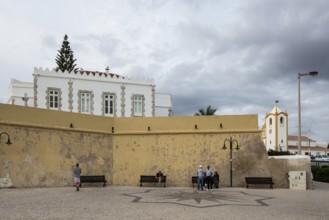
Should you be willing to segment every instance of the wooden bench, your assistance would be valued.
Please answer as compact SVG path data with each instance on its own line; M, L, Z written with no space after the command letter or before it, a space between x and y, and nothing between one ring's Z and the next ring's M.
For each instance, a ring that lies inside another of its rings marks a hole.
M106 187L107 180L106 180L104 175L100 175L96 176L80 176L80 188L82 183L103 183L103 187Z
M273 189L273 185L274 183L272 179L272 177L245 177L246 182L247 186L245 187L249 188L249 184L251 184L266 185L266 184L270 185L270 188Z
M215 188L219 188L219 184L220 182L219 178L213 178L213 187Z
M141 175L140 178L140 187L142 187L142 183L154 183L154 184L158 183L158 181L155 176L153 176ZM163 187L166 187L166 176L163 176L161 182L162 184L163 182Z
M198 182L198 177L196 176L192 176L192 185L194 189L194 184L198 185L197 184Z

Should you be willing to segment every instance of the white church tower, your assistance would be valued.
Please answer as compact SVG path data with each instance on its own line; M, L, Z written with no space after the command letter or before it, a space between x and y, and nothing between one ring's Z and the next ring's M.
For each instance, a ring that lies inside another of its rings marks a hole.
M288 151L288 115L287 111L283 112L279 107L278 105L278 101L276 101L275 105L270 113L266 113L265 120L263 128L263 140L266 147L267 151L270 149L278 151Z

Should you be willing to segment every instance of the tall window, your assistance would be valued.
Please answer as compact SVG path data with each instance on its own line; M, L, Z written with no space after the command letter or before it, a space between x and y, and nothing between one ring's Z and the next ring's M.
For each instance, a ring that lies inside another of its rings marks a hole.
M282 126L284 122L284 118L282 117L280 117L280 123Z
M81 113L91 113L91 93L89 92L81 92L80 94L81 106L80 104L81 108Z
M114 95L108 94L104 94L103 98L104 104L103 106L104 110L104 115L113 116L114 114Z
M136 116L142 116L143 106L143 97L138 95L139 96L134 96L133 101L133 115Z
M49 100L49 109L58 109L59 107L59 92L60 91L56 90L51 89L51 91L50 89L48 94Z

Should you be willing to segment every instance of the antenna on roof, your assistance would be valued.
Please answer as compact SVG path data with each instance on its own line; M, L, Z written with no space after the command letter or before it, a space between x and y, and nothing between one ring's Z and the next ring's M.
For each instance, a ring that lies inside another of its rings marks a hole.
M276 100L275 103L275 107L278 107L279 100Z

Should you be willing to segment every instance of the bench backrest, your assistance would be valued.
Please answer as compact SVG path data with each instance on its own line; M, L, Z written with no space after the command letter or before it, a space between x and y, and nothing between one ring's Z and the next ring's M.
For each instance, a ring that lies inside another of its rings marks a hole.
M143 181L148 182L157 182L157 180L155 176L153 176L141 175L140 177L140 181L145 182ZM166 176L163 176L161 182L166 182Z
M247 183L273 183L272 177L245 177Z
M83 182L84 181L98 181L102 182L103 180L105 183L106 179L105 181L105 176L103 175L99 175L101 176L80 176L80 180Z

